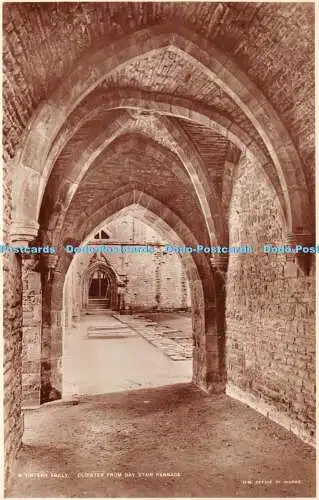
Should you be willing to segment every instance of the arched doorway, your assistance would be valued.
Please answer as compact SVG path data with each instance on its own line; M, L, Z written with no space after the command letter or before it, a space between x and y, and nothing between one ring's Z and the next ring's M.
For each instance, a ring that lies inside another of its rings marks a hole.
M117 310L118 306L118 280L116 275L112 268L105 263L97 260L93 265L91 264L84 275L82 288L83 292L83 301L82 305L83 309L87 311L94 308L109 310Z
M94 273L91 279L89 290L89 299L92 298L106 299L109 303L110 299L110 283L107 277L105 271L98 269Z

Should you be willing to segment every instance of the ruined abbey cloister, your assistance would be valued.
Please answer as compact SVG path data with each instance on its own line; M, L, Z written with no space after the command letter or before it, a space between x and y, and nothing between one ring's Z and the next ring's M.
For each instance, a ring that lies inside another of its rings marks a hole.
M3 322L5 479L8 496L26 497L83 496L315 496L315 253L264 253L264 246L315 246L314 17L314 3L150 2L99 2L9 3L3 3ZM134 473L163 471L182 474L179 478L118 481L113 478L71 479L72 474L111 470ZM68 479L31 480L28 473L69 474ZM213 252L209 249L247 246L254 248L252 253ZM255 486L255 478L273 480L268 486ZM204 248L208 251L176 251L187 248Z

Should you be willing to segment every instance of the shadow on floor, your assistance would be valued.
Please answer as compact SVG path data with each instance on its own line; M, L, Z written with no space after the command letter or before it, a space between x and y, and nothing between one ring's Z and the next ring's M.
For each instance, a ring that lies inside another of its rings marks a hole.
M12 497L190 497L304 497L315 496L315 451L292 434L249 408L225 395L205 395L191 384L178 384L170 386L85 397L79 398L79 405L49 405L25 413L25 427L24 444L19 454L7 496ZM43 474L38 479L34 474Z

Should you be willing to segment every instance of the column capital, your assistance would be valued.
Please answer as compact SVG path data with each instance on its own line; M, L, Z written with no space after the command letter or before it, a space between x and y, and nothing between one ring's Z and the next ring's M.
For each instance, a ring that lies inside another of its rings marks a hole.
M287 244L292 246L300 244L306 246L310 246L315 244L315 235L309 232L300 233L298 232L289 232L287 235L286 240Z
M220 272L224 273L227 271L228 261L228 254L213 254L211 258L210 256L210 261L213 268Z
M301 233L295 232L291 232L287 234L286 241L289 246L293 246L300 245L307 247L315 245L316 241L315 235L309 232ZM293 255L296 257L296 262L300 270L306 275L308 275L310 271L312 256L314 254L300 252ZM287 260L292 260L292 256L288 256Z
M22 253L21 255L24 268L27 270L29 270L37 272L39 271L40 259L40 255L36 254L34 254Z
M16 246L26 246L36 238L38 233L39 225L37 221L26 219L17 219L19 220L14 220L11 226L10 233L10 243Z
M45 268L49 270L51 270L55 268L59 258L60 257L56 254L42 254L42 260Z

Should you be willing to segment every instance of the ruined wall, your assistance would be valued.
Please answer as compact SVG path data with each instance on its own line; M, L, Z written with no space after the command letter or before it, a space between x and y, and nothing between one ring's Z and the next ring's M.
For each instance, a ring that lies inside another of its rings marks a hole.
M190 298L188 285L180 258L176 255L150 254L131 254L111 254L108 258L111 265L118 274L127 276L128 281L126 291L124 295L125 306L126 310L145 310L149 309L168 310L190 307ZM125 241L131 243L169 243L155 231L139 220L131 216L127 216L122 219L109 225L112 238L118 241Z
M64 325L68 327L72 326L72 322L81 316L82 302L82 281L83 275L90 261L91 255L84 255L75 256L70 267L65 280L63 296Z
M154 255L150 254L136 254L130 253L124 254L115 253L111 254L105 254L110 265L119 276L128 278L127 285L124 295L125 310L170 310L185 309L191 307L189 288L181 260L177 255L172 255L159 253ZM132 244L159 243L168 243L151 228L132 216L126 216L108 225L110 236L110 241L123 242ZM78 316L81 309L81 298L82 278L92 256L93 255L77 255L68 274L64 301L68 303L69 309L72 301L73 316Z
M315 428L315 279L314 260L309 277L305 276L298 268L294 260L284 255L259 255L230 256L227 281L226 316L228 390L233 395L241 399L294 432L304 439L312 441ZM276 200L260 172L243 157L235 174L229 217L230 245L251 244L257 248L257 244L270 243L276 245L282 244L285 238L282 221Z
M22 375L21 355L22 347L22 292L21 269L21 262L18 257L12 254L3 254L2 258L3 266L3 343L4 387L5 389L3 402L4 406L4 436L5 466L4 464L5 479L7 480L9 469L16 454L21 444L23 429L23 415L21 411L22 387L21 389ZM4 222L3 240L4 244L8 243L8 236L9 226L11 219L11 175L6 163L4 161L3 170L4 210L3 214Z
M72 303L70 303L70 299L71 295L69 292L68 294L64 293L63 296L63 323L65 327L69 327L71 325L72 315ZM70 290L71 285L72 273L70 273L72 272L68 273L65 279L64 287L64 291L66 290Z
M22 267L23 297L23 331L22 354L22 396L23 406L40 404L40 387L41 355L41 339L42 317L42 301L41 278L40 274L36 269L38 261L36 258L25 258L24 256Z

